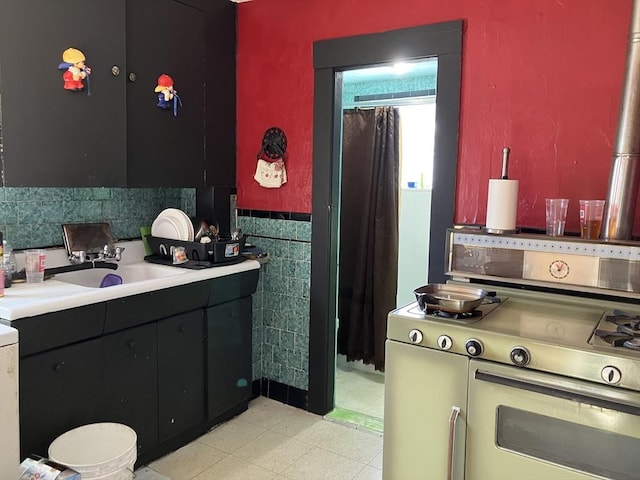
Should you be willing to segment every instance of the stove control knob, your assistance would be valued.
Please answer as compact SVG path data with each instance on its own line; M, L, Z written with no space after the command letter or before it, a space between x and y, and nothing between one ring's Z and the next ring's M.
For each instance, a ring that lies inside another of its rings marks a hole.
M511 361L517 366L525 366L529 363L531 358L529 351L525 348L521 346L516 346L511 350L510 355Z
M615 367L611 366L605 366L601 372L601 378L608 384L618 384L621 380L621 373L619 369Z
M442 335L438 337L437 341L438 347L442 350L447 351L451 349L452 345L452 340L449 336L445 335Z
M421 331L416 329L413 329L409 332L408 337L411 343L416 344L420 344L423 340L423 335Z
M479 340L475 339L468 339L465 345L465 348L468 354L473 357L477 357L481 355L483 351L483 345Z

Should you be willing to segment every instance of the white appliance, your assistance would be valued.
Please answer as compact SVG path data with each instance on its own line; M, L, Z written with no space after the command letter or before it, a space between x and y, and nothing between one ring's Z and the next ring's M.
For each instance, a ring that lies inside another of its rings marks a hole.
M449 232L448 265L452 283L495 292L498 301L490 297L473 312L460 316L441 316L442 312L429 309L425 312L414 302L389 314L385 380L385 416L383 478L388 480L417 479L497 480L528 479L638 479L637 455L640 450L640 352L633 337L640 332L640 277L637 256L640 252L639 245L606 245L540 236L512 235L507 237L455 231ZM547 279L541 273L540 262L546 263Z
M20 463L19 452L19 423L18 400L18 331L13 328L0 324L0 449L0 479L11 479L18 478L18 468Z

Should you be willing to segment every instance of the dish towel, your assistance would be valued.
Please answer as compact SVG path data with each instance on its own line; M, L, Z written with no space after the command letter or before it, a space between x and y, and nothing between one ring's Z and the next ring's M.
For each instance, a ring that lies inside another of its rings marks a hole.
M284 162L281 158L271 163L261 159L258 159L256 172L255 173L254 178L262 187L269 188L278 188L287 182L287 176Z

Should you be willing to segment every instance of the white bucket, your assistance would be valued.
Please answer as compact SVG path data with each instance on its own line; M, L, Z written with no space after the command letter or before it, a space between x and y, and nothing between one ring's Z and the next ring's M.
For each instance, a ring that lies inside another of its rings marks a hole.
M53 461L69 467L80 473L83 480L133 480L133 469L137 456L137 436L134 430L125 425L114 423L95 423L73 429L57 437L50 445L48 451L48 456Z

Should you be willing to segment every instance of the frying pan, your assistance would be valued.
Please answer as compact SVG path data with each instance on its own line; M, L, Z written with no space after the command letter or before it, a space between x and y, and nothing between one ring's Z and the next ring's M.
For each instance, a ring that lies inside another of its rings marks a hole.
M464 313L472 311L481 304L488 294L485 290L469 287L445 284L429 284L413 290L421 310L425 311L430 307L454 313Z

